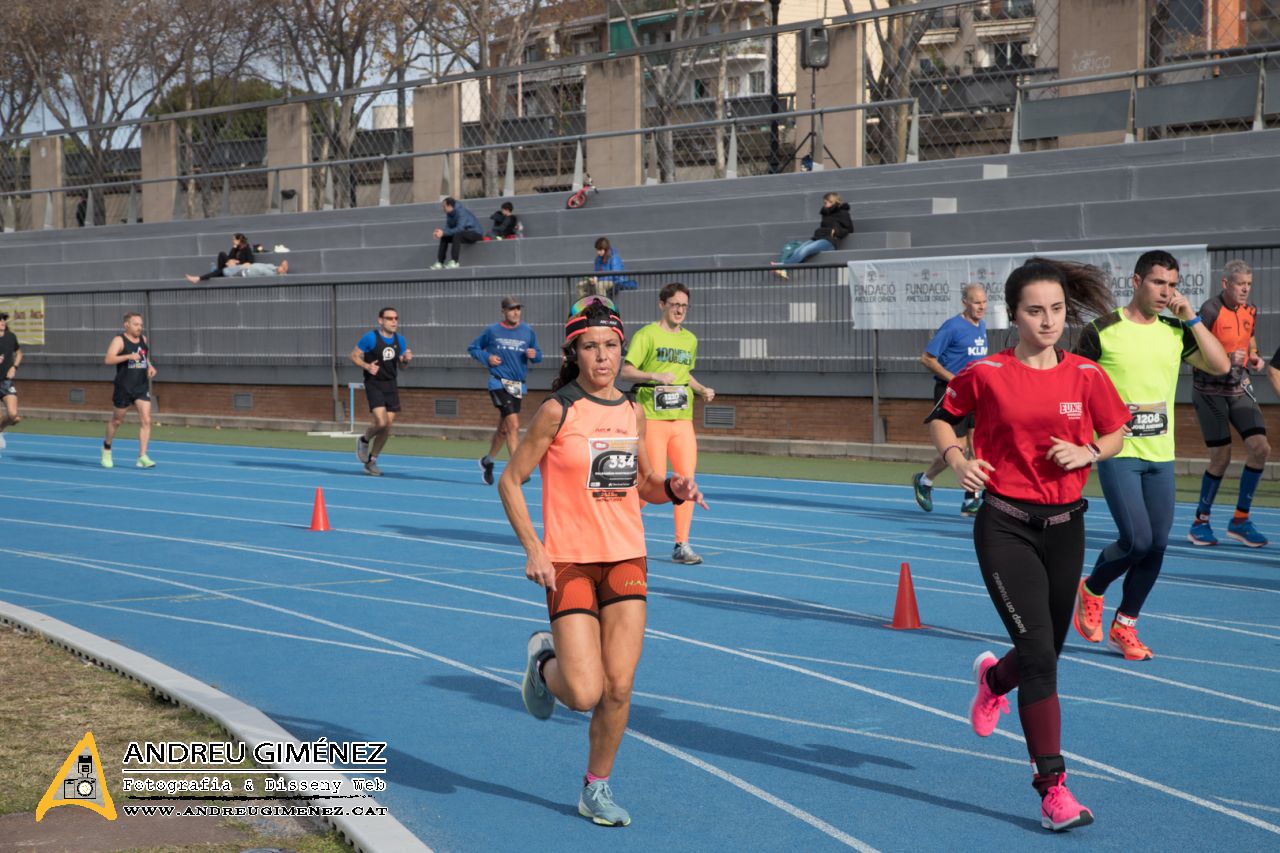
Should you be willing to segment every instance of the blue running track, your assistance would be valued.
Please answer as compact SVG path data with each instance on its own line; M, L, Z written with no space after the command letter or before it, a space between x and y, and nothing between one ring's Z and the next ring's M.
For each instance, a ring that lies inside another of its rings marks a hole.
M612 850L617 851L1034 850L1280 850L1280 570L1280 510L1255 509L1255 520L1274 545L1253 551L1228 541L1211 550L1182 543L1192 508L1180 506L1165 571L1142 618L1141 633L1157 659L1135 664L1071 635L1059 670L1070 787L1098 822L1060 837L1042 830L1016 711L986 740L973 735L967 721L971 660L985 648L1002 653L1008 641L981 584L958 493L940 490L931 516L916 509L909 488L719 476L700 477L712 511L695 515L693 543L707 561L695 568L670 564L670 508L646 509L651 556L649 628L630 721L611 784L634 818L627 829L600 829L575 814L588 733L585 717L559 708L549 722L537 722L524 712L518 690L527 634L546 623L544 599L523 576L524 561L493 488L483 485L475 461L404 457L385 455L381 480L365 476L345 441L335 453L157 443L153 471L132 468L133 441L118 441L114 471L100 468L96 440L11 433L0 465L4 550L0 563L0 599L43 612L156 658L261 709L299 739L389 741L388 789L376 796L403 824L438 851ZM900 561L910 561L925 631L889 631ZM1090 560L1115 532L1100 500L1088 516ZM308 531L314 488L324 487L333 532ZM538 480L525 487L538 521Z

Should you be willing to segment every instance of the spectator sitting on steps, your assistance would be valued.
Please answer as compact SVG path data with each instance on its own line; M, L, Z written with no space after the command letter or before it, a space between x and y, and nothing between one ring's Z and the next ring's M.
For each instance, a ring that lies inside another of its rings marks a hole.
M460 247L462 243L474 243L483 239L479 221L462 203L451 197L446 197L441 204L446 216L445 228L438 228L433 231L433 236L439 240L437 262L429 268L433 270L459 268ZM446 253L451 254L451 260L446 262Z
M821 222L810 240L797 243L784 250L779 260L771 263L776 267L793 264L798 264L823 251L831 251L838 247L841 241L854 230L847 203L843 203L838 193L830 192L823 196L823 206L820 212ZM774 269L775 274L784 279L789 276L785 269Z
M490 219L494 223L486 239L500 240L513 238L517 236L520 229L518 217L514 215L512 202L504 202L498 211L490 215Z
M598 276L602 272L624 272L623 261L613 248L607 237L599 237L595 243L596 256L594 260L594 267L596 275L583 280L579 285L580 297L592 294L610 296L616 291L637 289L638 283L633 280L611 275Z

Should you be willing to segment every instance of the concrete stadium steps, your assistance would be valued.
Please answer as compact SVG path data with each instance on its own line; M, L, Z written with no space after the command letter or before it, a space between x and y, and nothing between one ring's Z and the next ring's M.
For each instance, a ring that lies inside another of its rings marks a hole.
M290 255L263 254L260 260L275 263L287 256L294 279L322 282L511 276L522 274L579 275L590 271L593 237L609 235L631 271L744 266L769 262L787 239L805 239L815 228L822 193L834 189L850 202L856 230L839 251L823 254L822 263L858 258L983 252L989 246L1019 246L1015 251L1078 245L1228 241L1266 231L1280 197L1280 130L958 160L604 190L584 210L564 210L565 193L517 197L514 201L530 235L524 239L464 246L461 270L426 273L436 247L430 232L444 217L437 203L0 235L0 290L117 289L123 287L185 286L180 276L203 272L237 229L257 243L289 245ZM500 199L465 200L483 224ZM272 284L276 278L213 280L215 284Z

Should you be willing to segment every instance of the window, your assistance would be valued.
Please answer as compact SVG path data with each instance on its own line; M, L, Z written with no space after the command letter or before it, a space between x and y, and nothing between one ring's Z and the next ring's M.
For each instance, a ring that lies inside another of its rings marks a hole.
M1020 69L1033 67L1034 64L1028 50L1028 42L994 42L990 47L993 57L995 67L1003 69Z
M574 41L573 46L573 53L580 56L598 52L599 48L596 37L591 36L586 38L581 38Z
M726 89L727 97L734 98L739 97L741 88L741 79L737 77L731 77L726 79Z
M695 79L693 82L693 100L699 100L708 99L714 97L715 89L715 84L714 80L708 78L706 79Z
M751 94L766 94L768 90L766 79L766 73L762 71L751 72L749 76L749 85Z
M545 58L544 53L544 45L540 42L527 45L524 52L524 63L533 63L542 61Z

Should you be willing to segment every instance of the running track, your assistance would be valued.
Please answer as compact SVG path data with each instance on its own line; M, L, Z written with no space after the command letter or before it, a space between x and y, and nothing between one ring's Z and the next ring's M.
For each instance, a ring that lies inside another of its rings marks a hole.
M700 477L712 509L695 517L694 542L707 563L691 568L670 564L671 518L667 506L645 511L651 551L649 631L630 723L612 780L617 798L634 816L627 829L601 829L576 816L577 785L585 763L586 718L561 708L544 724L526 716L517 693L526 636L545 623L545 603L523 574L523 558L497 500L472 461L385 456L381 480L363 476L352 452L321 452L156 443L151 472L128 467L136 444L118 441L116 470L100 469L96 440L12 433L0 464L5 541L0 568L0 599L38 610L156 658L263 710L299 739L389 741L388 790L375 795L406 826L437 851L652 850L1061 850L1280 849L1280 801L1274 779L1280 756L1280 553L1228 544L1200 551L1175 541L1141 627L1158 658L1136 665L1071 636L1059 671L1070 785L1098 822L1062 837L1041 830L1016 711L989 740L976 738L967 725L971 660L985 648L1001 653L1008 643L977 575L967 520L955 513L959 493L939 490L934 514L919 513L907 488L717 476ZM911 563L925 631L888 631L900 561ZM1115 532L1100 500L1089 515L1089 561ZM315 487L324 487L333 532L307 531ZM1263 532L1280 538L1280 510L1258 509L1254 516ZM1175 540L1183 535L1192 509L1182 506L1175 521ZM526 490L538 521L538 478Z

